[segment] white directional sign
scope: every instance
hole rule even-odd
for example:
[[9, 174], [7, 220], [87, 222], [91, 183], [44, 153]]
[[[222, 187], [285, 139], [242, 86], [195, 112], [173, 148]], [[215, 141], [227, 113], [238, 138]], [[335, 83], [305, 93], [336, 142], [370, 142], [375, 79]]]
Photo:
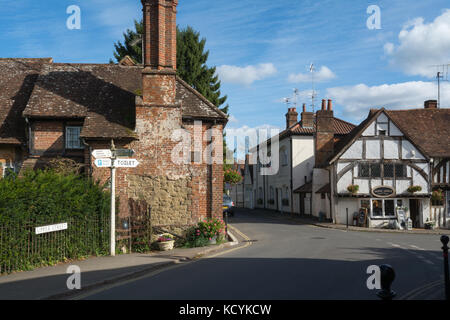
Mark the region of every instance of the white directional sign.
[[112, 153], [111, 150], [107, 149], [97, 149], [92, 152], [93, 157], [97, 158], [95, 159], [106, 158], [110, 158], [112, 157]]
[[114, 167], [121, 168], [134, 168], [138, 166], [139, 164], [138, 160], [134, 159], [118, 159], [114, 161]]
[[94, 163], [95, 163], [96, 166], [100, 168], [111, 167], [112, 163], [111, 159], [96, 159]]

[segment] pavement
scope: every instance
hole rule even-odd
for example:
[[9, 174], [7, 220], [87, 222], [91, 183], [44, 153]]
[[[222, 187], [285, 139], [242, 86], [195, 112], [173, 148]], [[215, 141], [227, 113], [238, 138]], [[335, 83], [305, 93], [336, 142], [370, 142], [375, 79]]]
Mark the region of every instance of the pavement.
[[[191, 261], [226, 250], [239, 245], [237, 238], [229, 231], [230, 241], [223, 244], [197, 248], [176, 248], [170, 251], [160, 252], [152, 252], [144, 254], [125, 254], [116, 256], [92, 257], [85, 260], [63, 263], [49, 267], [44, 267], [29, 271], [0, 276], [0, 300], [35, 300], [58, 299], [67, 299], [75, 295], [84, 294], [92, 290], [96, 290], [100, 287], [135, 278], [169, 268], [174, 265]], [[81, 273], [81, 290], [68, 290], [67, 285], [68, 278], [73, 275], [66, 272], [70, 266], [79, 266]]]
[[[293, 216], [289, 213], [281, 213], [276, 211], [264, 209], [257, 209], [258, 215], [263, 216], [274, 219], [282, 219], [293, 223], [313, 225], [319, 227], [333, 229], [349, 231], [367, 232], [390, 233], [413, 234], [445, 235], [450, 235], [450, 229], [446, 229], [438, 228], [432, 230], [424, 229], [401, 230], [387, 229], [370, 228], [360, 227], [350, 225], [347, 227], [346, 225], [331, 223], [333, 222], [320, 222], [317, 217], [293, 215]], [[239, 208], [239, 211], [249, 213], [253, 212], [255, 210]]]

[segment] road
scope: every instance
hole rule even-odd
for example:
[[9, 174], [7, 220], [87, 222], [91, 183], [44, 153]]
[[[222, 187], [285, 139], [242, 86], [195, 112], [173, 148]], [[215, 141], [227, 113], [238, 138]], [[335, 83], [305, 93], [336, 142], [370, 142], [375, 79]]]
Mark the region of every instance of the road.
[[443, 299], [443, 267], [440, 236], [434, 235], [343, 231], [293, 223], [291, 220], [252, 211], [237, 212], [230, 222], [253, 242], [244, 242], [245, 247], [215, 256], [180, 265], [162, 272], [108, 288], [84, 297], [86, 299], [104, 299], [221, 300], [336, 299], [377, 299], [376, 291], [368, 289], [366, 283], [368, 278], [367, 269], [370, 265], [391, 264], [397, 273], [393, 286], [398, 298], [421, 299]]

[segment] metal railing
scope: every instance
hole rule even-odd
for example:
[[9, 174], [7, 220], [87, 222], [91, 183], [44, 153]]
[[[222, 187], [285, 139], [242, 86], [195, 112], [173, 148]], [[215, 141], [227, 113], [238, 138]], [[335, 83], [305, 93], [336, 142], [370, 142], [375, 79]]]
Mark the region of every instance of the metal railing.
[[[109, 251], [109, 219], [107, 215], [104, 217], [83, 217], [58, 220], [45, 220], [30, 222], [26, 224], [8, 222], [0, 225], [0, 274], [10, 273], [16, 271], [30, 270], [34, 268], [58, 263], [93, 255], [106, 255]], [[67, 223], [67, 229], [58, 231], [36, 234], [36, 228], [49, 225], [59, 224], [60, 223]]]

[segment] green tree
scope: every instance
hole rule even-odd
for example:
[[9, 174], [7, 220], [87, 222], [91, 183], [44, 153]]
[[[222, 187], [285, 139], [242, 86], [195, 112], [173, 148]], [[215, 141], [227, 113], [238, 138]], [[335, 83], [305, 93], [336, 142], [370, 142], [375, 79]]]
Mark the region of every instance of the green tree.
[[[223, 106], [228, 96], [221, 96], [220, 88], [221, 83], [216, 73], [216, 68], [207, 66], [207, 62], [209, 55], [209, 51], [205, 51], [206, 38], [200, 38], [200, 33], [195, 30], [189, 26], [184, 29], [177, 28], [177, 72], [178, 76], [190, 85], [217, 107], [219, 107], [224, 113], [228, 114], [229, 105]], [[135, 20], [135, 30], [128, 29], [124, 34], [124, 39], [123, 43], [119, 41], [114, 44], [115, 49], [114, 56], [117, 62], [121, 61], [127, 54], [138, 64], [142, 63], [142, 45], [143, 23]], [[114, 63], [111, 59], [109, 63]]]

